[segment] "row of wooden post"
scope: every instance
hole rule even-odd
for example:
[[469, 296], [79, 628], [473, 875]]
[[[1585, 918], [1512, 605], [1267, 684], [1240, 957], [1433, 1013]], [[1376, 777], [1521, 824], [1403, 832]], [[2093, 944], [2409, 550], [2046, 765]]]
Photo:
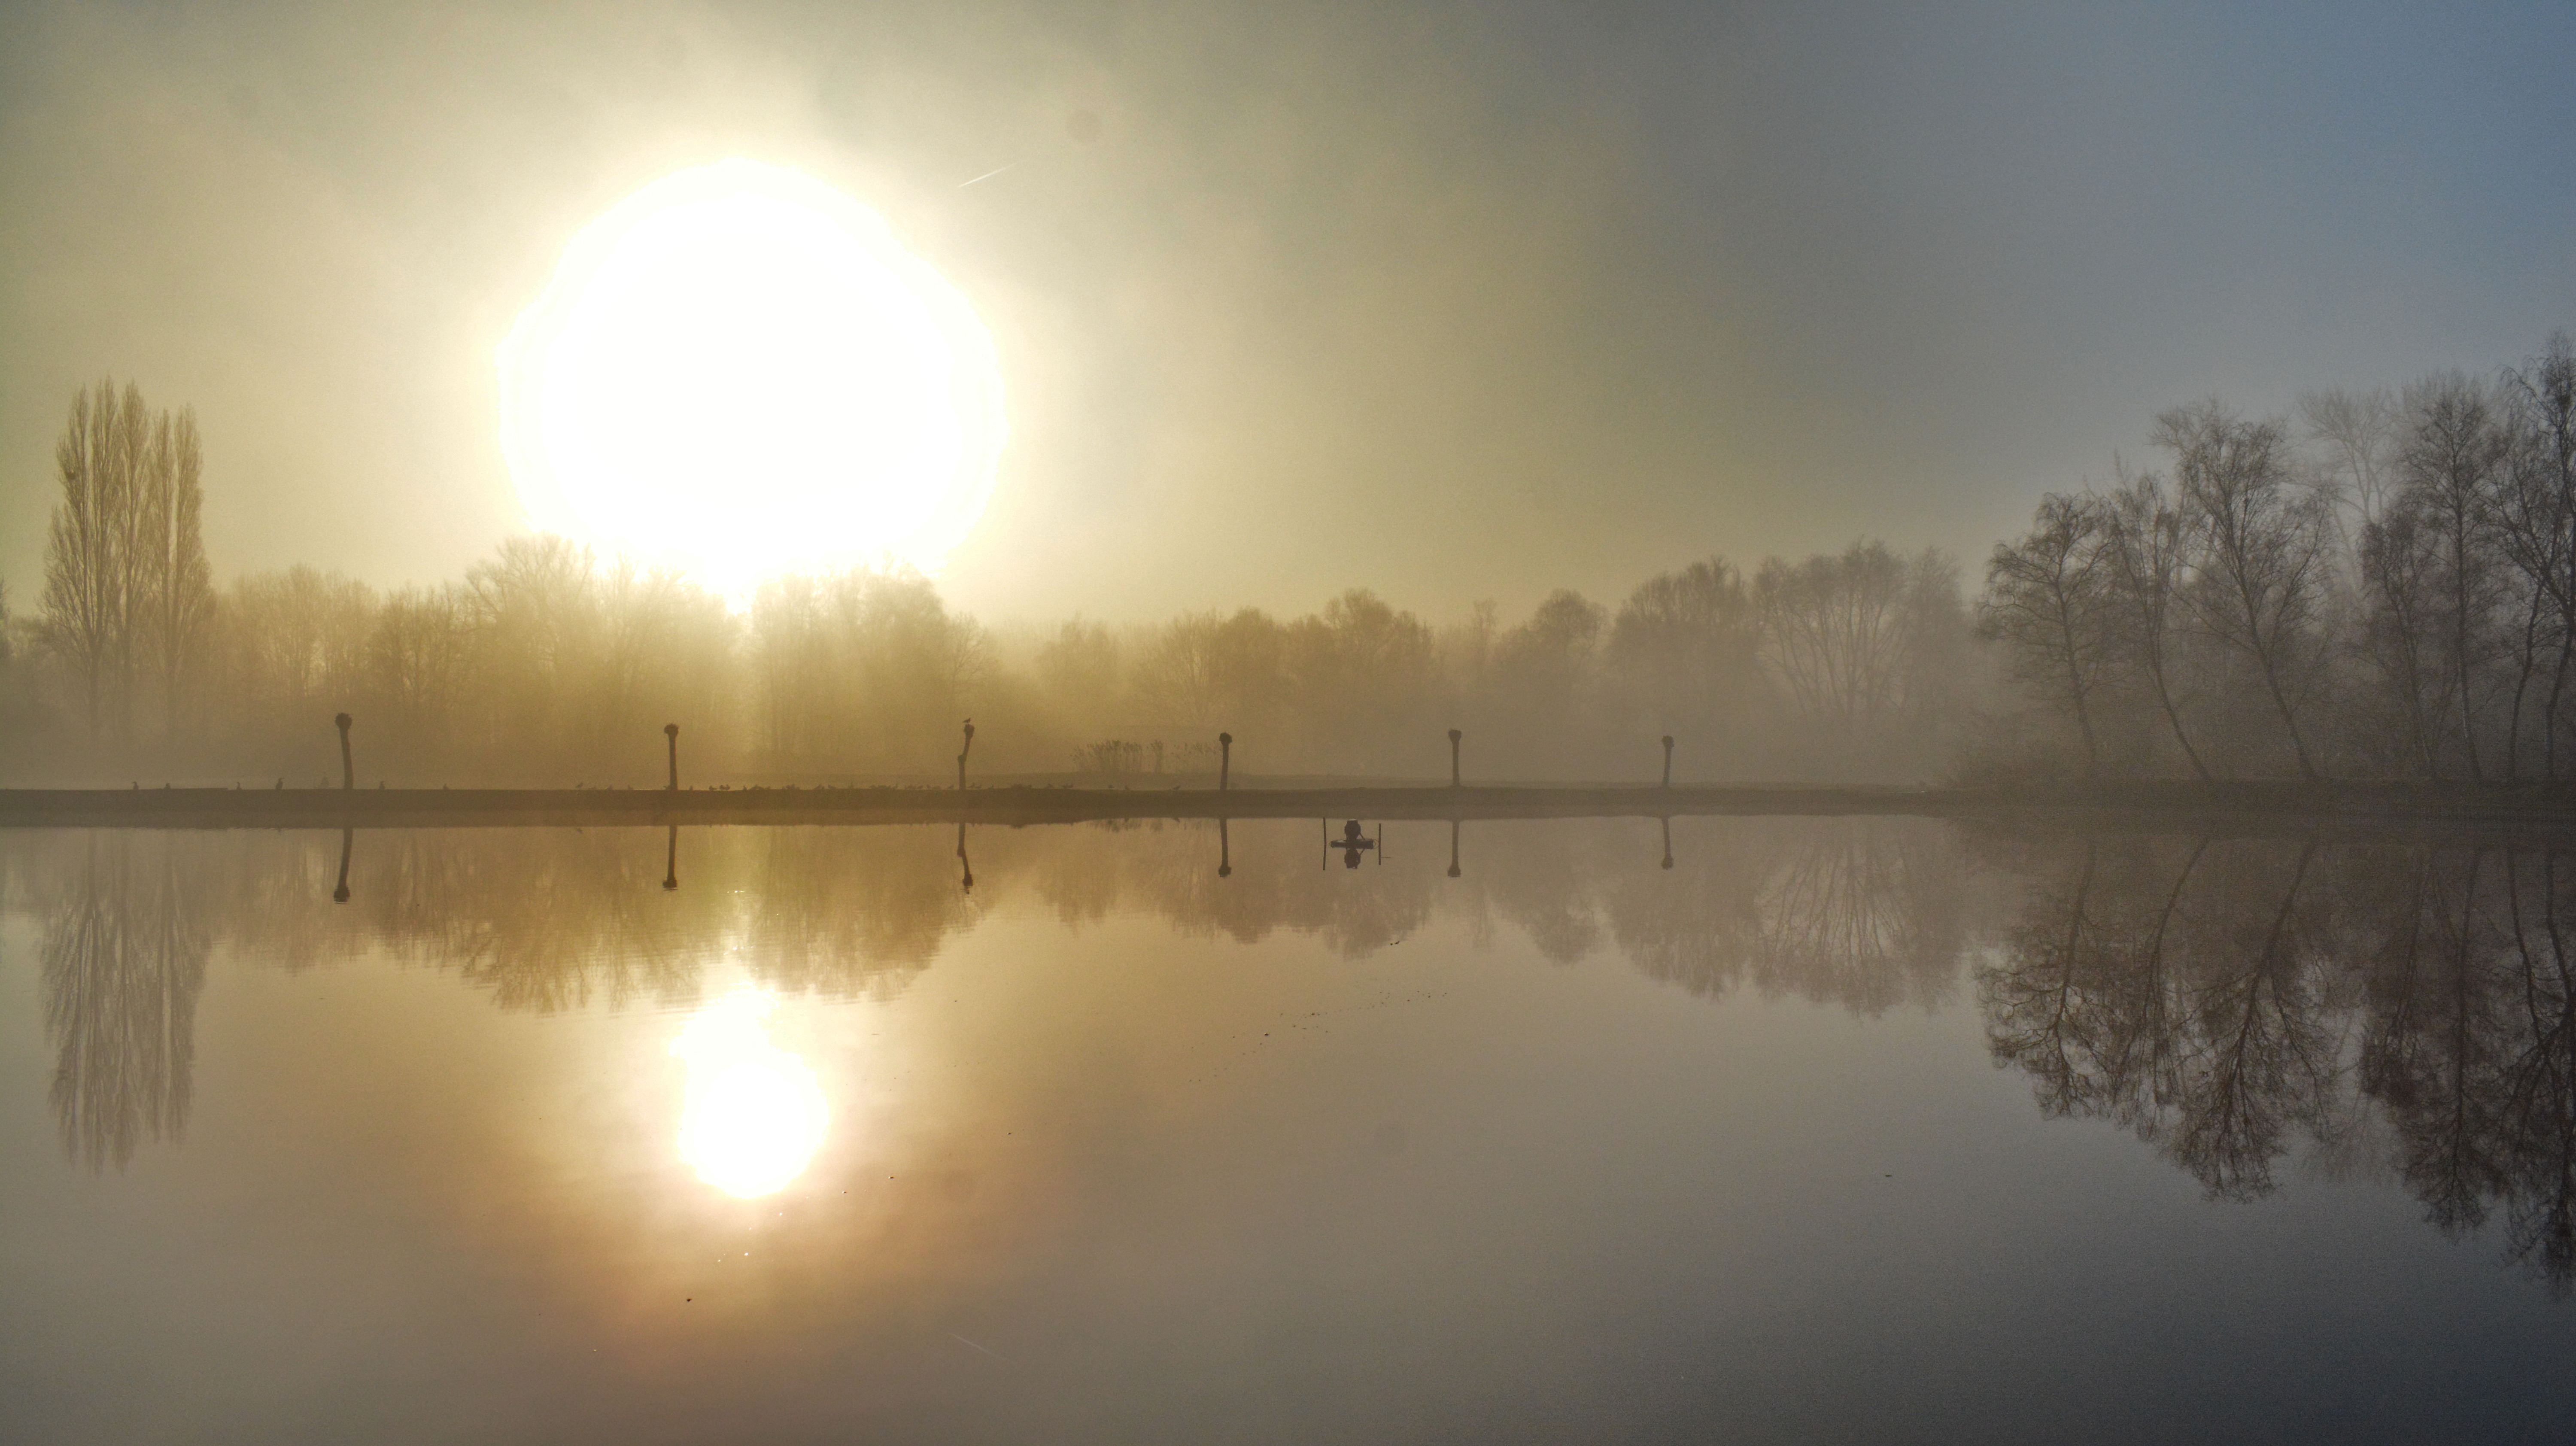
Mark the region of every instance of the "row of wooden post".
[[[1452, 752], [1451, 787], [1462, 787], [1462, 755], [1463, 729], [1452, 728], [1447, 730]], [[1230, 763], [1233, 738], [1230, 732], [1221, 732], [1218, 737], [1220, 748], [1219, 791], [1230, 790]], [[957, 787], [962, 791], [966, 788], [966, 765], [975, 731], [972, 719], [967, 719], [963, 726], [963, 745], [957, 759], [958, 775]], [[1671, 735], [1662, 735], [1663, 760], [1660, 787], [1670, 788], [1675, 738]], [[666, 731], [676, 736], [677, 728], [676, 724], [666, 726]], [[673, 785], [676, 789], [676, 762], [674, 753]]]
[[[348, 712], [335, 715], [344, 767], [344, 790], [354, 790], [354, 773], [350, 735], [353, 719]], [[668, 791], [678, 791], [677, 742], [681, 727], [676, 723], [667, 723], [664, 730], [668, 747]], [[963, 742], [957, 760], [957, 788], [962, 791], [967, 787], [966, 768], [975, 732], [971, 717], [963, 723]], [[1452, 752], [1451, 787], [1462, 787], [1461, 771], [1463, 731], [1456, 728], [1447, 730]], [[1221, 732], [1218, 739], [1220, 746], [1220, 792], [1230, 789], [1231, 732]], [[1663, 763], [1660, 787], [1670, 788], [1675, 738], [1671, 735], [1662, 735]]]

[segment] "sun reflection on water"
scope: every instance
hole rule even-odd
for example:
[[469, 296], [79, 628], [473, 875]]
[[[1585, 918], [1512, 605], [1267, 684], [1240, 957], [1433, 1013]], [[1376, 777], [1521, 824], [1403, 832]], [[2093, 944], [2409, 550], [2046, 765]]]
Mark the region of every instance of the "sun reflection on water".
[[693, 1016], [669, 1046], [670, 1053], [686, 1063], [688, 1074], [678, 1143], [680, 1157], [707, 1182], [737, 1197], [755, 1197], [779, 1191], [805, 1169], [821, 1142], [830, 1113], [814, 1073], [801, 1058], [771, 1043], [763, 1022], [775, 1005], [768, 993], [742, 986]]

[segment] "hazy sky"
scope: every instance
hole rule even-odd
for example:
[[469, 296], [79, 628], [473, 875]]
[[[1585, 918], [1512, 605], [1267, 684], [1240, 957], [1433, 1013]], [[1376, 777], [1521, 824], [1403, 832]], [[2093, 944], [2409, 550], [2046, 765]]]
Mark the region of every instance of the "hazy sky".
[[105, 372], [197, 409], [208, 448], [208, 547], [219, 575], [310, 560], [384, 584], [454, 576], [521, 522], [497, 441], [493, 351], [580, 224], [667, 171], [735, 154], [806, 168], [860, 196], [974, 299], [998, 339], [1014, 431], [992, 510], [942, 579], [950, 598], [987, 619], [1141, 615], [1246, 602], [1301, 611], [1350, 584], [1439, 615], [1489, 596], [1513, 613], [1559, 584], [1614, 602], [1641, 577], [1709, 553], [1811, 552], [1867, 535], [1979, 557], [2038, 497], [2144, 451], [2152, 411], [2211, 393], [2266, 411], [2310, 388], [2517, 362], [2576, 312], [2576, 5], [2511, 7], [1778, 4], [1657, 6], [763, 5], [0, 5], [0, 571], [19, 610], [37, 595], [54, 437], [73, 389]]

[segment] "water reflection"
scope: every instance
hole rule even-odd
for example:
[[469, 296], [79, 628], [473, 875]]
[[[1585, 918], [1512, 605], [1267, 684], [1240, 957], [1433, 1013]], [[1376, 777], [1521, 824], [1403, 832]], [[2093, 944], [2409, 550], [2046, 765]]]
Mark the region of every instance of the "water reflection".
[[2563, 928], [2571, 871], [2561, 850], [2504, 845], [2376, 845], [2120, 838], [2083, 840], [2070, 862], [2048, 871], [2004, 934], [1999, 960], [1979, 971], [1978, 994], [1995, 1057], [2028, 1073], [2044, 1112], [2113, 1121], [2153, 1144], [2219, 1199], [2256, 1199], [2279, 1188], [2282, 1163], [2303, 1148], [2329, 1170], [2381, 1152], [2438, 1229], [2457, 1237], [2502, 1213], [2509, 1253], [2563, 1296], [2576, 1276], [2576, 995]]
[[680, 1158], [711, 1184], [737, 1197], [750, 1198], [775, 1193], [803, 1172], [821, 1144], [831, 1113], [812, 1070], [798, 1057], [770, 1041], [764, 1023], [775, 1003], [767, 993], [739, 987], [692, 1017], [668, 1048], [688, 1068], [678, 1145]]
[[46, 1036], [56, 1055], [49, 1095], [66, 1155], [92, 1168], [125, 1167], [143, 1141], [178, 1141], [191, 1111], [195, 1009], [205, 978], [209, 941], [200, 870], [182, 838], [108, 832], [74, 841], [70, 866], [49, 883], [41, 967]]
[[[985, 829], [972, 866], [963, 827], [708, 829], [693, 833], [691, 877], [679, 881], [676, 830], [384, 831], [333, 859], [329, 834], [21, 834], [0, 839], [0, 856], [41, 912], [44, 1027], [56, 1060], [51, 1102], [66, 1154], [92, 1170], [125, 1163], [147, 1142], [177, 1140], [189, 1114], [194, 1009], [214, 948], [292, 969], [369, 950], [457, 975], [512, 1011], [649, 1001], [699, 1011], [671, 1048], [689, 1070], [681, 1149], [705, 1178], [737, 1195], [779, 1189], [822, 1142], [826, 1112], [811, 1070], [764, 1034], [766, 1000], [786, 995], [887, 999], [903, 992], [955, 937], [1007, 909], [1080, 931], [1122, 913], [1152, 915], [1183, 936], [1251, 941], [1286, 930], [1358, 960], [1443, 920], [1472, 942], [1513, 934], [1559, 965], [1613, 954], [1650, 978], [1712, 1001], [1743, 990], [1837, 1006], [1862, 1017], [1973, 1000], [1994, 1059], [2026, 1077], [2041, 1112], [2127, 1130], [2224, 1202], [2263, 1199], [2298, 1169], [2396, 1181], [2452, 1236], [2498, 1222], [2510, 1253], [2562, 1294], [2576, 1278], [2576, 982], [2565, 936], [2576, 866], [2560, 848], [2511, 842], [1968, 832], [1917, 819], [1681, 819], [1480, 824], [1475, 870], [1463, 871], [1457, 824], [1394, 824], [1372, 839], [1370, 868], [1310, 870], [1299, 820]], [[738, 960], [755, 989], [705, 1003], [709, 961]]]

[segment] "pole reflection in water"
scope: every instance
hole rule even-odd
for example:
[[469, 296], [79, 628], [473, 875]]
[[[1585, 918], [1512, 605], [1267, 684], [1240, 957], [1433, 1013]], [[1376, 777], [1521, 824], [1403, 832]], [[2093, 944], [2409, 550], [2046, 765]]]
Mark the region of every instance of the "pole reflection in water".
[[[0, 1412], [12, 1439], [158, 1440], [201, 1418], [239, 1439], [1035, 1438], [1222, 1435], [1233, 1401], [1317, 1405], [1273, 1434], [1320, 1439], [1482, 1408], [1490, 1421], [1572, 1408], [1610, 1422], [1605, 1441], [1699, 1436], [1712, 1348], [1739, 1380], [1783, 1382], [1743, 1418], [1788, 1438], [1848, 1439], [1920, 1410], [1920, 1385], [1839, 1364], [1893, 1358], [2010, 1403], [2053, 1381], [2054, 1401], [1987, 1434], [2060, 1440], [2213, 1379], [2291, 1380], [2255, 1436], [2316, 1435], [2311, 1367], [2344, 1370], [2374, 1417], [2429, 1397], [2434, 1409], [2338, 1440], [2556, 1439], [2576, 1400], [2563, 1360], [2575, 1316], [2576, 1186], [2576, 847], [2551, 838], [2306, 831], [2231, 822], [2221, 835], [1905, 819], [1693, 817], [1481, 822], [1478, 878], [1417, 819], [1386, 827], [1377, 867], [1304, 875], [1303, 819], [1226, 821], [987, 829], [970, 898], [955, 820], [870, 828], [694, 828], [691, 884], [651, 905], [650, 828], [378, 829], [358, 910], [331, 903], [329, 831], [0, 831], [0, 980], [27, 1002], [0, 1032], [0, 1242], [11, 1252], [0, 1360], [31, 1363]], [[2515, 1387], [2548, 1392], [2548, 1420], [2432, 1420]], [[1570, 1242], [1572, 1266], [1524, 1288], [1531, 1241]], [[1652, 1371], [1684, 1384], [1641, 1414], [1635, 1385]], [[1968, 1311], [1934, 1358], [1919, 1321]], [[1779, 1330], [1781, 1299], [1835, 1331]], [[190, 1114], [201, 1028], [209, 1110]], [[2229, 1376], [2268, 1350], [2299, 1369]]]
[[351, 896], [348, 884], [348, 875], [353, 845], [353, 828], [343, 828], [342, 844], [337, 881], [333, 895], [335, 903], [347, 903]]
[[961, 821], [957, 826], [956, 843], [956, 855], [961, 867], [961, 893], [971, 894], [975, 882], [966, 845], [966, 824]]
[[680, 1157], [707, 1182], [739, 1198], [774, 1194], [802, 1173], [820, 1145], [829, 1120], [829, 1109], [811, 1067], [770, 1040], [763, 1022], [775, 1006], [771, 995], [744, 985], [692, 1017], [668, 1049], [686, 1064], [688, 1076], [678, 1142]]
[[677, 891], [676, 866], [677, 826], [673, 823], [668, 829], [666, 860], [666, 875], [661, 887], [667, 891]]

